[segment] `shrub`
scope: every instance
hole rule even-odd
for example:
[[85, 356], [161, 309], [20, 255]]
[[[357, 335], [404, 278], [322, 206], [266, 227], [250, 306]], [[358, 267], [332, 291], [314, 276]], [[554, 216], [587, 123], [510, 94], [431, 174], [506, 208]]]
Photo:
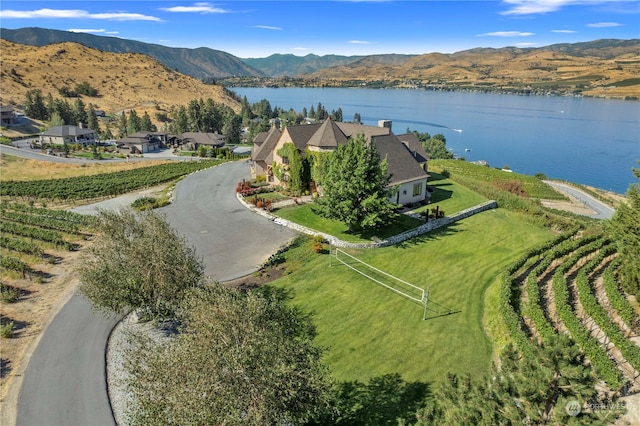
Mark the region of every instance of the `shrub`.
[[14, 322], [12, 321], [6, 324], [2, 325], [0, 325], [0, 337], [5, 338], [13, 338]]
[[0, 300], [4, 303], [13, 303], [17, 301], [20, 295], [20, 290], [14, 287], [1, 283], [0, 284]]

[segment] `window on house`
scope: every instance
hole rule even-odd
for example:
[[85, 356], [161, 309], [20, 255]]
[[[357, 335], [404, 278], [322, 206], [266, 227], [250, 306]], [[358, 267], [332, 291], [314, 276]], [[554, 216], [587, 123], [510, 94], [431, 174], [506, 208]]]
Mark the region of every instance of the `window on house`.
[[289, 164], [289, 160], [288, 157], [282, 157], [282, 163], [285, 164]]
[[283, 181], [285, 182], [289, 182], [289, 177], [286, 173], [283, 177]]
[[422, 183], [418, 183], [413, 185], [413, 196], [418, 196], [422, 194]]

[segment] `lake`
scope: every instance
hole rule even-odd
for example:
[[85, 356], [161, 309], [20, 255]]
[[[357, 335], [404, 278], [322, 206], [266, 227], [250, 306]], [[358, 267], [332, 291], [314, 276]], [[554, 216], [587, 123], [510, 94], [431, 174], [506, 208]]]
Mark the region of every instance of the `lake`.
[[629, 184], [638, 182], [630, 169], [640, 167], [637, 162], [640, 158], [640, 102], [586, 98], [506, 95], [466, 92], [443, 92], [403, 89], [293, 88], [229, 88], [252, 103], [267, 99], [273, 108], [293, 109], [300, 113], [305, 106], [309, 110], [320, 102], [328, 112], [342, 108], [344, 121], [351, 121], [355, 113], [359, 113], [363, 124], [374, 125], [381, 119], [392, 120], [394, 134], [406, 133], [407, 129], [445, 135], [448, 147], [469, 161], [485, 160], [493, 167], [509, 166], [513, 171], [526, 174], [544, 173], [549, 177], [575, 182], [625, 194]]

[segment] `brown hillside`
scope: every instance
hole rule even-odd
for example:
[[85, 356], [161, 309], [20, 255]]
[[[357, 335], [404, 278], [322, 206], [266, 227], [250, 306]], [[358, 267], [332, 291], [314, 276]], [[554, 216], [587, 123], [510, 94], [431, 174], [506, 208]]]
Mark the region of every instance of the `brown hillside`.
[[145, 55], [132, 53], [110, 53], [97, 50], [75, 43], [60, 43], [37, 47], [17, 44], [1, 39], [0, 46], [2, 51], [1, 84], [0, 103], [5, 104], [21, 105], [24, 101], [26, 92], [31, 89], [40, 89], [45, 97], [49, 92], [56, 98], [60, 98], [59, 89], [66, 87], [72, 90], [79, 84], [86, 82], [99, 91], [99, 97], [82, 96], [84, 104], [92, 103], [109, 114], [131, 109], [135, 109], [139, 112], [149, 110], [152, 118], [151, 110], [157, 107], [167, 110], [176, 105], [185, 105], [193, 99], [210, 99], [229, 106], [236, 111], [240, 110], [239, 103], [225, 94], [221, 86], [205, 84], [198, 79], [178, 73], [166, 67], [157, 61]]
[[472, 88], [472, 87], [512, 90], [527, 89], [545, 91], [573, 91], [580, 90], [585, 95], [616, 98], [634, 97], [640, 98], [640, 54], [639, 48], [631, 48], [612, 50], [621, 54], [604, 57], [577, 55], [550, 50], [509, 48], [495, 49], [479, 48], [450, 54], [432, 53], [415, 57], [399, 65], [360, 67], [339, 67], [320, 70], [306, 77], [327, 82], [339, 82], [348, 80], [369, 81], [404, 81], [407, 86], [431, 84], [457, 85]]

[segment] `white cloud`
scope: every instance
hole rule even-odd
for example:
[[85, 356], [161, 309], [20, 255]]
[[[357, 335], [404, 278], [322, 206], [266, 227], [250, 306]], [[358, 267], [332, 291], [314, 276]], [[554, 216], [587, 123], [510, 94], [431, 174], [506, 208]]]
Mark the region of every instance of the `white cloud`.
[[271, 30], [275, 30], [279, 31], [283, 29], [280, 27], [271, 26], [263, 25], [256, 25], [252, 27], [255, 28]]
[[124, 12], [118, 13], [103, 13], [93, 14], [84, 10], [50, 9], [45, 9], [27, 11], [5, 10], [0, 10], [0, 18], [7, 19], [11, 18], [16, 19], [50, 18], [73, 19], [96, 19], [116, 21], [162, 21], [158, 17], [133, 13], [128, 13]]
[[112, 35], [120, 34], [119, 33], [119, 31], [108, 31], [106, 32], [105, 33], [105, 34]]
[[606, 28], [617, 27], [622, 26], [622, 24], [614, 22], [599, 22], [601, 23], [596, 23], [588, 24], [585, 26], [592, 28]]
[[525, 37], [532, 36], [535, 34], [531, 32], [509, 31], [498, 31], [496, 32], [491, 32], [477, 35], [480, 36], [505, 37]]
[[77, 33], [105, 33], [107, 32], [103, 29], [75, 29], [71, 28], [73, 29], [69, 29], [66, 31]]
[[216, 14], [229, 13], [229, 11], [215, 6], [209, 3], [203, 2], [198, 2], [190, 6], [178, 6], [167, 8], [161, 8], [159, 9], [167, 12], [184, 13], [199, 13], [203, 14], [214, 13]]
[[577, 31], [571, 30], [553, 30], [550, 32], [557, 33], [570, 34], [577, 33]]
[[528, 47], [532, 47], [538, 45], [535, 43], [517, 43], [516, 46], [519, 47], [525, 48]]
[[358, 44], [363, 45], [370, 44], [372, 43], [368, 41], [358, 40], [351, 40], [347, 42], [350, 44]]
[[305, 47], [295, 47], [291, 50], [298, 51], [308, 51], [309, 49]]
[[566, 6], [579, 5], [591, 5], [614, 4], [618, 4], [622, 2], [634, 2], [634, 0], [503, 0], [503, 3], [509, 7], [507, 11], [499, 12], [503, 15], [522, 15], [548, 13], [557, 11]]

